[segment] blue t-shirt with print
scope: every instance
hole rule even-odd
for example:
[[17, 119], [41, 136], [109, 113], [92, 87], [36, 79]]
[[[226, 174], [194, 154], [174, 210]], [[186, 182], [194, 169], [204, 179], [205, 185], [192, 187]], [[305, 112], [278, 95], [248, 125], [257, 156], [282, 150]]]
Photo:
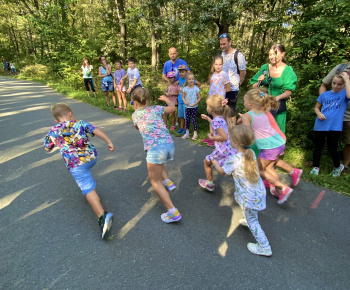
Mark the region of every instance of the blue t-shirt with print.
[[332, 91], [327, 91], [323, 93], [318, 97], [317, 102], [322, 103], [321, 113], [325, 116], [326, 120], [320, 120], [317, 116], [314, 127], [314, 131], [343, 131], [343, 120], [345, 111], [346, 111], [349, 100], [346, 96], [346, 91], [345, 89], [337, 93], [333, 93]]
[[175, 74], [175, 81], [179, 80], [179, 76], [178, 67], [181, 65], [186, 65], [187, 69], [190, 70], [186, 62], [186, 61], [183, 60], [178, 58], [176, 62], [173, 64], [171, 60], [165, 62], [163, 69], [163, 74], [165, 74], [165, 76], [168, 72], [173, 71]]

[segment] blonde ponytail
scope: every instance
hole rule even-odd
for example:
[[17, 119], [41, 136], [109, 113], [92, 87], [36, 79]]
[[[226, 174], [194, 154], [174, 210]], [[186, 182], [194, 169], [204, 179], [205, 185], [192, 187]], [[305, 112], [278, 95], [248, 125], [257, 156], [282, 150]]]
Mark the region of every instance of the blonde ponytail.
[[256, 160], [255, 159], [255, 154], [252, 149], [246, 149], [243, 155], [244, 161], [244, 172], [245, 176], [249, 183], [254, 184], [255, 184], [258, 182], [259, 178], [259, 172]]

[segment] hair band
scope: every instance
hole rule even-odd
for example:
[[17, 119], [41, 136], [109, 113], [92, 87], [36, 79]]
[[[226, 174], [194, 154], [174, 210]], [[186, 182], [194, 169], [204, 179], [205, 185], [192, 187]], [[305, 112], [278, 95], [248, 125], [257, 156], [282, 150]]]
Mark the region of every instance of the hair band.
[[228, 101], [227, 97], [226, 99], [223, 100], [221, 104], [223, 108], [224, 107], [227, 105]]
[[247, 149], [245, 150], [250, 149], [251, 149], [251, 146], [247, 145], [243, 147], [245, 148], [243, 149]]
[[261, 98], [265, 97], [265, 93], [263, 92], [261, 92], [260, 96]]

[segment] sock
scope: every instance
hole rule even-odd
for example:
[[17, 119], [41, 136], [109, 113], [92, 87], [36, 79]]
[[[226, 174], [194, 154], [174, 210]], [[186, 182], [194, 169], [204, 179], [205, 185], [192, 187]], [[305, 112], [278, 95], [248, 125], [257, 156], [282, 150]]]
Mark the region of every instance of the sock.
[[189, 130], [186, 129], [186, 134], [190, 135], [189, 134]]
[[174, 214], [176, 210], [176, 209], [174, 206], [172, 209], [168, 209], [168, 213], [170, 214]]
[[163, 184], [166, 185], [169, 180], [170, 182], [170, 179], [167, 179], [163, 181]]
[[208, 179], [208, 183], [209, 185], [213, 185], [213, 181], [209, 181]]
[[294, 167], [291, 172], [288, 174], [292, 175], [294, 172]]

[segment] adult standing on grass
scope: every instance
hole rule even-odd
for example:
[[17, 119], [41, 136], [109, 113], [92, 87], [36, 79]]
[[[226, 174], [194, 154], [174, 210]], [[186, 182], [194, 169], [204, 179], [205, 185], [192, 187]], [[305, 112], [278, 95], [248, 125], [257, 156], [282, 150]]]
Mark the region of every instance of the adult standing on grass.
[[7, 71], [7, 62], [5, 58], [3, 56], [2, 60], [4, 72], [6, 75]]
[[110, 105], [109, 92], [111, 92], [115, 110], [117, 108], [116, 105], [116, 96], [115, 98], [113, 79], [111, 71], [111, 65], [107, 64], [107, 61], [105, 56], [100, 56], [99, 61], [100, 59], [101, 65], [99, 68], [99, 76], [101, 79], [101, 83], [102, 91], [104, 92], [107, 105], [108, 108]]
[[229, 76], [230, 86], [230, 91], [225, 93], [228, 100], [228, 105], [231, 110], [231, 118], [232, 124], [236, 124], [236, 106], [238, 98], [239, 89], [245, 78], [246, 72], [246, 61], [244, 55], [235, 48], [232, 47], [232, 41], [228, 33], [224, 33], [219, 36], [220, 46], [221, 51], [222, 49], [223, 65], [222, 70]]
[[270, 62], [269, 64], [265, 64], [260, 68], [259, 72], [255, 74], [251, 80], [251, 85], [255, 88], [262, 86], [267, 87], [269, 95], [275, 97], [277, 102], [279, 102], [279, 110], [271, 110], [272, 115], [274, 116], [277, 123], [282, 132], [285, 133], [287, 109], [286, 104], [286, 100], [291, 97], [292, 93], [296, 87], [297, 77], [292, 68], [286, 64], [285, 55], [285, 47], [281, 44], [274, 44], [269, 51], [269, 58]]
[[85, 87], [87, 92], [88, 97], [90, 97], [90, 87], [93, 92], [95, 99], [96, 97], [96, 93], [95, 89], [92, 75], [91, 71], [93, 68], [92, 64], [91, 66], [88, 59], [87, 58], [83, 58], [83, 63], [81, 67], [81, 71], [80, 72], [82, 73]]
[[[345, 144], [345, 146], [343, 150], [343, 158], [344, 172], [348, 172], [348, 168], [350, 161], [350, 102], [349, 102], [346, 110], [344, 115], [343, 124], [343, 140]], [[322, 81], [322, 83], [319, 89], [319, 95], [327, 91], [327, 87], [332, 83], [332, 79], [336, 72], [347, 72], [350, 76], [350, 64], [349, 62], [345, 62], [334, 67], [330, 72]]]
[[179, 58], [178, 57], [178, 53], [176, 48], [175, 47], [171, 47], [170, 49], [169, 47], [169, 58], [171, 59], [164, 63], [162, 78], [164, 81], [169, 82], [167, 77], [167, 73], [171, 71], [174, 72], [175, 76], [175, 81], [178, 81], [179, 77], [179, 73], [178, 69], [180, 65], [185, 65], [187, 68], [188, 72], [190, 71], [189, 67], [186, 61]]

